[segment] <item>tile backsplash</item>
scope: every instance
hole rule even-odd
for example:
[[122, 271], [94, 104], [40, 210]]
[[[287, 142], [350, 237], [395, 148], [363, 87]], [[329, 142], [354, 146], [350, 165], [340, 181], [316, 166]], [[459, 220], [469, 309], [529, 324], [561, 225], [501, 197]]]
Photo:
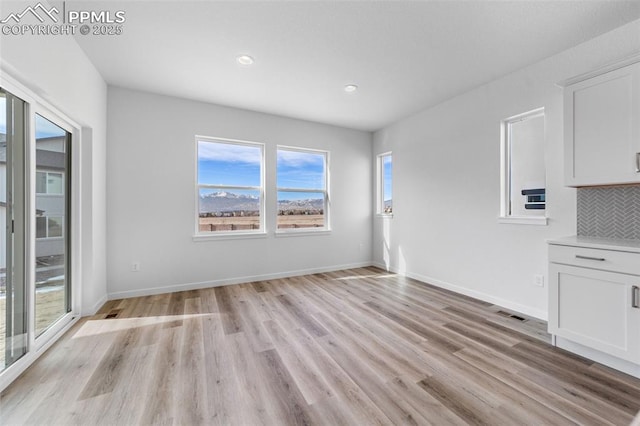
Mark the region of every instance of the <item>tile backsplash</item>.
[[631, 186], [621, 186], [577, 188], [577, 234], [581, 236], [640, 240], [640, 184]]

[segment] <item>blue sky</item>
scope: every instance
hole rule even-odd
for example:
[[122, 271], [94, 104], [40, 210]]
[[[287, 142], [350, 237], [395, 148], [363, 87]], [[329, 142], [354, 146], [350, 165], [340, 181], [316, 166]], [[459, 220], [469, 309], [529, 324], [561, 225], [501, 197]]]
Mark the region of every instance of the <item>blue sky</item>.
[[202, 184], [240, 186], [260, 186], [261, 180], [260, 164], [262, 156], [260, 146], [236, 145], [232, 144], [198, 141], [198, 182]]
[[392, 158], [390, 155], [383, 157], [383, 173], [384, 197], [384, 201], [392, 199]]
[[311, 189], [325, 189], [324, 168], [324, 154], [284, 150], [278, 150], [277, 165], [277, 187], [282, 188]]
[[36, 139], [51, 137], [62, 136], [66, 135], [66, 131], [50, 121], [37, 114], [36, 115]]
[[[224, 185], [233, 186], [260, 186], [260, 174], [261, 150], [259, 146], [238, 145], [222, 143], [198, 141], [198, 180], [200, 184]], [[277, 185], [281, 188], [314, 189], [324, 189], [325, 185], [324, 172], [324, 155], [320, 153], [312, 153], [280, 149], [277, 155]], [[292, 200], [314, 198], [322, 198], [322, 194], [299, 193], [291, 192], [283, 193], [279, 192], [277, 197]], [[235, 189], [234, 193], [241, 193]]]

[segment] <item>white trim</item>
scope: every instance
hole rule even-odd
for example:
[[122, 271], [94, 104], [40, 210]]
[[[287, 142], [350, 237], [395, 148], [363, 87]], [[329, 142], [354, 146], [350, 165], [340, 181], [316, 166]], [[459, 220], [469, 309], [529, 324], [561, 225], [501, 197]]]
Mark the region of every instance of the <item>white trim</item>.
[[396, 268], [391, 266], [387, 267], [385, 264], [378, 262], [373, 262], [373, 266], [426, 283], [441, 288], [445, 289], [483, 301], [497, 305], [513, 311], [521, 313], [542, 320], [547, 321], [548, 313], [544, 311], [504, 299], [485, 293], [472, 290], [462, 286], [453, 284], [434, 278], [410, 272], [400, 273]]
[[201, 242], [221, 240], [240, 239], [267, 238], [267, 231], [261, 231], [257, 230], [254, 232], [244, 231], [218, 232], [202, 233], [191, 236], [194, 242]]
[[607, 64], [594, 70], [560, 81], [556, 85], [563, 88], [589, 79], [633, 64], [639, 62], [640, 62], [640, 52], [639, 52]]
[[497, 219], [498, 223], [503, 224], [533, 225], [544, 226], [548, 225], [548, 217], [537, 217], [533, 216], [529, 217], [522, 217], [508, 216], [506, 217], [500, 217]]
[[278, 238], [283, 237], [312, 236], [313, 235], [329, 235], [333, 232], [325, 228], [289, 228], [287, 229], [277, 230], [274, 236]]
[[145, 289], [115, 292], [108, 294], [108, 299], [110, 300], [143, 296], [147, 296], [168, 293], [189, 290], [193, 290], [223, 286], [237, 284], [259, 281], [278, 279], [299, 276], [358, 268], [367, 267], [373, 264], [369, 261], [356, 263], [290, 271], [278, 273], [257, 275], [253, 276], [236, 277], [209, 281], [179, 284]]
[[98, 300], [91, 308], [91, 310], [86, 312], [82, 312], [82, 317], [91, 316], [95, 315], [102, 307], [108, 300], [107, 294], [106, 294]]

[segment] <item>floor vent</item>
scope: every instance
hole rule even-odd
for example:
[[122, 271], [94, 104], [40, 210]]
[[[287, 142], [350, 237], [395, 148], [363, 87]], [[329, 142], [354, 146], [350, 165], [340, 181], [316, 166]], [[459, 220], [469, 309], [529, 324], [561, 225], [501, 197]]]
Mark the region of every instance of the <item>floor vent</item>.
[[502, 316], [512, 318], [522, 322], [526, 321], [526, 319], [517, 315], [511, 314], [507, 312], [501, 310], [496, 313]]

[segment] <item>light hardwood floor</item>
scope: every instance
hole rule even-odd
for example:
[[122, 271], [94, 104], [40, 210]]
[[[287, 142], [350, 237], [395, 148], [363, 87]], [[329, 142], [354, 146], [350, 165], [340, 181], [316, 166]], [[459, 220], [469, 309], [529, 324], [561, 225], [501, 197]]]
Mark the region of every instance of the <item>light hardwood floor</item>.
[[576, 424], [603, 425], [628, 425], [640, 407], [640, 381], [548, 345], [544, 322], [525, 317], [523, 321], [507, 316], [504, 309], [373, 268], [360, 269], [107, 302], [97, 315], [83, 319], [0, 396], [0, 424], [122, 425], [145, 424], [216, 424], [249, 425], [319, 424], [338, 425], [417, 424], [555, 425]]

